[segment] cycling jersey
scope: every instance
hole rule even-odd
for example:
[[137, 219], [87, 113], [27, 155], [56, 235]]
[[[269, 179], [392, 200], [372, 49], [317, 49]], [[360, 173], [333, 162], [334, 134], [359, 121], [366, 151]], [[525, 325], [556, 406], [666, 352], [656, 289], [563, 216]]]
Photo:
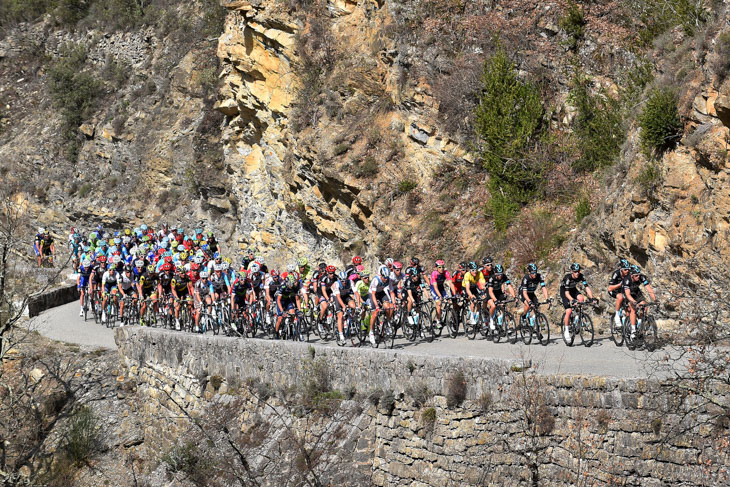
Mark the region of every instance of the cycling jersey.
[[409, 277], [404, 281], [403, 288], [405, 292], [410, 291], [414, 300], [420, 300], [421, 294], [422, 293], [418, 292], [421, 286], [424, 282], [420, 275], [415, 280]]
[[519, 290], [520, 296], [524, 290], [533, 295], [538, 287], [544, 287], [545, 283], [543, 277], [538, 272], [533, 279], [528, 273], [523, 278], [520, 285]]
[[[614, 286], [619, 284], [623, 284], [624, 277], [621, 272], [621, 269], [617, 269], [617, 270], [613, 272], [609, 281], [608, 286]], [[609, 295], [615, 298], [618, 294], [622, 293], [622, 285], [620, 287], [612, 291], [608, 291]], [[626, 277], [629, 277], [628, 272]]]
[[242, 278], [241, 276], [236, 279], [231, 287], [231, 294], [238, 296], [245, 296], [246, 292], [251, 288], [250, 283], [244, 276]]
[[447, 280], [451, 280], [452, 278], [449, 272], [445, 271], [442, 273], [438, 272], [438, 270], [434, 270], [431, 274], [431, 288], [438, 287], [439, 291], [443, 294], [444, 290], [444, 285]]
[[[323, 288], [328, 291], [337, 280], [335, 276], [330, 276], [329, 274], [325, 274], [320, 280], [319, 285], [317, 289], [318, 296], [323, 299], [324, 297]], [[328, 295], [329, 297], [329, 292]]]
[[622, 286], [623, 291], [629, 290], [630, 295], [636, 300], [640, 300], [639, 298], [643, 297], [641, 286], [645, 286], [649, 284], [649, 280], [644, 274], [640, 274], [638, 280], [634, 281], [630, 274], [623, 279]]
[[577, 286], [581, 285], [588, 288], [588, 285], [582, 273], [578, 273], [577, 277], [573, 278], [572, 273], [567, 273], [563, 278], [560, 285], [559, 292], [564, 309], [570, 308], [570, 301], [566, 296], [566, 291], [572, 300], [576, 300], [579, 294]]
[[104, 274], [106, 271], [106, 269], [101, 269], [101, 267], [97, 264], [93, 269], [93, 282], [96, 284], [101, 284], [102, 282], [102, 278]]
[[171, 285], [179, 295], [188, 293], [188, 287], [189, 279], [185, 276], [181, 276], [177, 275], [172, 278]]
[[353, 293], [353, 289], [351, 285], [349, 280], [345, 281], [344, 284], [338, 280], [331, 286], [332, 295], [339, 295], [342, 300], [346, 303], [351, 298]]
[[274, 295], [278, 290], [281, 284], [281, 281], [279, 277], [268, 276], [264, 284], [264, 290], [269, 290], [269, 296]]
[[118, 276], [116, 272], [117, 271], [109, 270], [103, 274], [102, 279], [102, 284], [106, 292], [110, 292], [114, 288], [117, 286], [118, 280]]
[[377, 294], [384, 293], [385, 289], [389, 287], [389, 279], [385, 278], [385, 279], [380, 275], [379, 275], [372, 279], [369, 289], [370, 294], [371, 293], [375, 292], [377, 296]]
[[504, 296], [503, 286], [510, 284], [511, 282], [506, 274], [501, 274], [501, 277], [497, 277], [497, 275], [493, 275], [488, 282], [488, 288], [492, 289], [494, 295], [498, 300], [502, 300]]
[[362, 280], [358, 280], [355, 284], [355, 291], [359, 294], [362, 299], [366, 299], [368, 295], [369, 291], [369, 286]]
[[145, 270], [139, 277], [138, 281], [141, 286], [143, 290], [149, 290], [153, 289], [156, 285], [157, 280], [155, 276], [151, 275]]
[[171, 290], [172, 280], [174, 275], [170, 272], [163, 272], [159, 274], [158, 281], [163, 290], [164, 294], [170, 294]]
[[486, 281], [482, 272], [478, 271], [476, 275], [474, 275], [470, 272], [466, 272], [463, 278], [462, 283], [464, 288], [469, 288], [473, 295], [479, 288], [484, 289], [486, 286]]
[[212, 286], [209, 280], [204, 282], [201, 278], [195, 285], [195, 292], [199, 295], [201, 299], [207, 296], [213, 292]]
[[221, 276], [214, 275], [210, 278], [210, 282], [212, 287], [216, 293], [220, 293], [227, 292], [227, 289], [231, 286], [227, 275], [221, 273]]
[[391, 291], [395, 292], [401, 287], [402, 287], [401, 283], [405, 280], [405, 275], [401, 270], [400, 275], [396, 275], [395, 271], [391, 271], [389, 278], [390, 283], [389, 286]]
[[133, 276], [129, 278], [126, 274], [126, 273], [122, 273], [118, 276], [119, 278], [119, 284], [121, 284], [121, 286], [125, 293], [129, 292], [129, 290], [133, 288], [134, 284]]

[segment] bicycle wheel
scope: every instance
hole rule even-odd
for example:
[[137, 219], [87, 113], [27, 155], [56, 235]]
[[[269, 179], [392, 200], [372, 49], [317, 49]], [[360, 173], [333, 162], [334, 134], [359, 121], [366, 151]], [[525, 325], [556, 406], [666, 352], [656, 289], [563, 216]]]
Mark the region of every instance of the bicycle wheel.
[[478, 312], [476, 320], [472, 320], [472, 316], [470, 315], [465, 319], [464, 324], [464, 332], [466, 336], [469, 340], [475, 340], [477, 332], [481, 329], [482, 325], [482, 312]]
[[456, 312], [450, 305], [444, 312], [443, 318], [450, 335], [452, 339], [457, 337], [459, 329], [459, 323], [456, 314]]
[[357, 329], [357, 337], [360, 344], [361, 345], [368, 341], [368, 337], [369, 331], [369, 327], [366, 322], [367, 313], [364, 313], [355, 319]]
[[518, 339], [518, 332], [516, 324], [513, 316], [510, 312], [506, 311], [504, 313], [504, 321], [503, 323], [505, 335], [510, 344], [515, 344]]
[[615, 319], [616, 313], [613, 313], [609, 319], [610, 321], [610, 327], [611, 337], [616, 346], [621, 347], [624, 343], [623, 326], [616, 326]]
[[409, 314], [405, 305], [399, 310], [398, 316], [398, 322], [404, 338], [410, 340], [413, 333], [413, 329], [415, 326], [412, 315]]
[[566, 345], [570, 347], [573, 345], [575, 337], [573, 328], [572, 324], [575, 319], [574, 315], [575, 314], [571, 315], [567, 330], [567, 336], [565, 331], [564, 322], [564, 318], [561, 322], [561, 335]]
[[541, 345], [546, 346], [550, 343], [550, 331], [549, 322], [547, 318], [543, 313], [537, 312], [535, 316], [535, 330], [538, 339]]
[[525, 345], [530, 345], [532, 340], [533, 329], [529, 322], [527, 317], [523, 314], [520, 318], [519, 323], [519, 329], [520, 335], [522, 340]]
[[657, 326], [655, 320], [652, 316], [647, 316], [644, 320], [642, 324], [642, 331], [644, 338], [644, 346], [647, 351], [654, 351], [658, 346], [658, 333]]
[[503, 312], [501, 309], [497, 309], [493, 318], [495, 330], [491, 330], [491, 325], [489, 328], [489, 333], [491, 336], [494, 343], [499, 343], [502, 338], [506, 336], [504, 332], [503, 325], [504, 320], [503, 317]]
[[594, 338], [594, 328], [591, 317], [587, 314], [583, 314], [581, 318], [580, 326], [578, 330], [581, 340], [582, 344], [587, 347], [593, 346]]
[[386, 319], [384, 323], [384, 333], [386, 344], [391, 350], [394, 346], [394, 344], [397, 332], [396, 324], [394, 323], [393, 319]]
[[87, 316], [89, 308], [89, 303], [88, 292], [85, 292], [84, 295], [83, 305], [82, 305], [84, 321], [85, 323], [87, 320]]

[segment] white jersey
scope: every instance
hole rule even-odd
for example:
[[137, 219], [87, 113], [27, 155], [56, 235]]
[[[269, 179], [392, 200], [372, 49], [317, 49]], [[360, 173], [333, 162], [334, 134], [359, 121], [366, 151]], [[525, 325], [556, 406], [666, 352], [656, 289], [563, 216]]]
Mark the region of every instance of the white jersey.
[[405, 275], [403, 271], [401, 269], [400, 275], [396, 276], [395, 272], [391, 271], [390, 273], [389, 280], [390, 284], [389, 286], [391, 291], [394, 291], [400, 287], [401, 287], [401, 284], [404, 280]]
[[134, 283], [134, 276], [127, 277], [126, 273], [122, 273], [118, 275], [119, 281], [118, 281], [121, 285], [123, 290], [126, 292], [131, 288], [133, 287]]
[[102, 286], [108, 285], [115, 286], [119, 283], [119, 276], [117, 272], [113, 270], [108, 270], [103, 273], [102, 279]]

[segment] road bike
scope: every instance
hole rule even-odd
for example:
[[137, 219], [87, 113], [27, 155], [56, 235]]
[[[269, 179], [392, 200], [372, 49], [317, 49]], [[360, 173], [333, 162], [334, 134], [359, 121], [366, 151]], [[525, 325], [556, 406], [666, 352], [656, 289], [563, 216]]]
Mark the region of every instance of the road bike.
[[471, 308], [467, 303], [462, 304], [466, 312], [464, 319], [464, 332], [468, 339], [474, 340], [478, 331], [485, 337], [488, 333], [489, 313], [483, 303], [486, 299], [486, 295], [479, 295], [470, 299], [471, 302], [477, 310], [474, 315], [472, 315]]
[[645, 303], [637, 305], [636, 316], [636, 332], [632, 338], [630, 318], [627, 314], [624, 318], [622, 324], [624, 341], [629, 350], [634, 350], [643, 346], [648, 351], [654, 351], [658, 345], [658, 332], [656, 322], [654, 318], [649, 312], [650, 308], [658, 306], [656, 302], [652, 303]]
[[396, 334], [396, 323], [393, 322], [395, 315], [388, 317], [387, 312], [384, 308], [381, 308], [378, 313], [374, 323], [371, 317], [371, 325], [375, 338], [375, 348], [379, 348], [381, 343], [388, 348], [393, 348]]
[[488, 339], [490, 336], [494, 343], [498, 343], [503, 338], [513, 344], [517, 342], [517, 332], [513, 315], [506, 309], [506, 306], [511, 303], [515, 302], [514, 298], [498, 301], [495, 304], [496, 307], [492, 321], [489, 326], [489, 330]]
[[583, 345], [589, 347], [593, 344], [594, 338], [594, 326], [591, 318], [584, 309], [588, 306], [595, 307], [597, 300], [593, 299], [581, 302], [577, 300], [572, 301], [571, 306], [573, 311], [568, 324], [568, 332], [566, 335], [564, 326], [565, 312], [563, 313], [561, 321], [561, 334], [566, 345], [573, 346], [575, 337], [579, 336]]
[[554, 300], [551, 298], [544, 302], [530, 302], [527, 312], [521, 315], [519, 322], [519, 327], [520, 335], [524, 344], [529, 345], [532, 341], [534, 335], [542, 346], [547, 346], [550, 340], [550, 333], [549, 322], [546, 316], [539, 310], [540, 306], [547, 304], [549, 310]]
[[341, 339], [338, 332], [337, 339], [337, 345], [342, 346], [349, 344], [353, 346], [361, 346], [361, 341], [359, 331], [361, 327], [360, 317], [362, 313], [361, 309], [357, 308], [352, 308], [347, 305], [343, 313], [343, 333], [342, 331], [343, 338]]
[[609, 327], [612, 339], [616, 346], [621, 347], [624, 343], [624, 339], [623, 328], [624, 322], [628, 323], [628, 311], [625, 300], [624, 300], [618, 312], [619, 316], [619, 325], [616, 324], [615, 319], [617, 312], [612, 313], [609, 318], [610, 322]]

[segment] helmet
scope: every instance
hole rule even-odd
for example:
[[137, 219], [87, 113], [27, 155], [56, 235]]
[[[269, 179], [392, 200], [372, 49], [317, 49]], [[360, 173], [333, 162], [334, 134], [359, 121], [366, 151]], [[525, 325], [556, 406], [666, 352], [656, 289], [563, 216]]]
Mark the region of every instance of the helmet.
[[97, 260], [100, 263], [106, 263], [107, 259], [106, 256], [102, 255], [98, 257]]
[[202, 264], [203, 260], [203, 257], [199, 255], [197, 255], [193, 258], [193, 262], [196, 264]]
[[639, 275], [641, 272], [641, 270], [639, 266], [637, 265], [633, 265], [630, 267], [630, 271], [631, 275]]
[[416, 277], [418, 274], [418, 270], [413, 267], [407, 269], [406, 274], [412, 277]]
[[122, 243], [121, 238], [117, 237], [113, 239], [115, 240], [114, 241], [115, 245], [118, 245]]
[[140, 230], [143, 232], [145, 232], [148, 228], [146, 224], [142, 224], [141, 226], [140, 224]]
[[326, 270], [328, 274], [334, 273], [336, 271], [336, 267], [334, 265], [331, 265], [327, 266]]
[[435, 264], [436, 267], [443, 267], [445, 264], [443, 260], [440, 259], [436, 261]]
[[207, 270], [201, 270], [200, 274], [199, 275], [201, 279], [204, 279], [209, 277], [209, 274]]
[[471, 271], [476, 271], [478, 268], [477, 262], [471, 261], [468, 264], [468, 269]]
[[296, 285], [297, 281], [296, 277], [292, 274], [289, 274], [287, 277], [286, 282], [286, 286], [291, 289], [292, 287], [293, 289]]
[[397, 261], [393, 263], [394, 270], [395, 269], [402, 269], [403, 266], [401, 262]]
[[410, 260], [410, 262], [412, 266], [416, 266], [419, 265], [420, 261], [417, 257], [412, 257]]
[[575, 262], [571, 264], [570, 269], [573, 272], [579, 272], [581, 269], [581, 265], [576, 262]]
[[358, 273], [360, 273], [364, 270], [364, 266], [362, 265], [357, 265], [356, 268], [355, 268]]
[[495, 274], [503, 274], [504, 270], [503, 271], [503, 267], [501, 264], [497, 264], [494, 269], [495, 270]]
[[458, 264], [458, 269], [461, 270], [465, 270], [467, 269], [469, 265], [466, 261], [463, 261]]
[[296, 266], [294, 264], [291, 264], [287, 265], [287, 272], [291, 273], [295, 271], [296, 271]]
[[379, 270], [379, 272], [380, 276], [384, 278], [388, 278], [390, 273], [388, 268], [386, 267], [388, 266], [382, 266]]
[[326, 263], [322, 262], [318, 264], [318, 267], [321, 271], [325, 271], [327, 266]]
[[370, 275], [369, 271], [365, 270], [361, 271], [359, 273], [361, 279], [369, 278], [370, 276]]
[[141, 269], [144, 267], [144, 261], [140, 259], [141, 260], [136, 260], [134, 264], [136, 268]]
[[153, 274], [155, 273], [155, 266], [153, 265], [148, 265], [147, 269], [148, 273]]
[[218, 251], [214, 253], [213, 258], [215, 259], [219, 259], [221, 258], [220, 251], [219, 253]]
[[185, 271], [184, 267], [180, 266], [175, 269], [176, 276], [177, 275], [184, 275], [185, 273]]
[[177, 249], [178, 252], [181, 252], [185, 250], [185, 249], [184, 245], [180, 244], [181, 245], [178, 245], [176, 249]]
[[171, 263], [172, 261], [173, 260], [171, 255], [165, 255], [164, 260], [165, 263]]
[[159, 243], [161, 244], [159, 244], [162, 249], [167, 249], [168, 245], [168, 241], [164, 240]]
[[362, 264], [362, 259], [361, 257], [356, 255], [352, 258], [352, 262], [354, 265], [358, 265]]
[[220, 265], [222, 271], [225, 271], [229, 269], [229, 263], [227, 262], [222, 262]]
[[214, 264], [213, 269], [214, 267], [214, 271], [222, 271], [222, 264]]
[[172, 264], [166, 262], [159, 268], [164, 272], [168, 272], [172, 270], [173, 268]]
[[619, 265], [620, 269], [630, 270], [631, 266], [628, 260], [624, 258], [622, 258], [621, 260], [620, 258]]
[[261, 264], [262, 262], [263, 264], [264, 260], [263, 256], [259, 255], [256, 255], [253, 260]]
[[82, 265], [85, 267], [89, 267], [91, 264], [91, 260], [87, 258], [86, 258], [82, 261]]
[[279, 275], [279, 274], [278, 270], [274, 268], [270, 270], [270, 276], [275, 277]]
[[114, 255], [112, 260], [115, 265], [120, 263], [121, 261], [122, 260], [120, 255]]
[[338, 279], [342, 282], [346, 281], [348, 277], [346, 272], [344, 271], [340, 271], [337, 275]]
[[482, 259], [482, 265], [492, 264], [493, 262], [493, 260], [491, 256], [487, 256]]
[[40, 234], [44, 234], [45, 233], [45, 229], [43, 227], [39, 227], [38, 229], [38, 233]]
[[529, 263], [526, 267], [526, 269], [529, 274], [533, 274], [537, 273], [538, 269], [535, 263]]
[[306, 257], [302, 257], [298, 259], [298, 263], [297, 261], [299, 267], [304, 267], [308, 264], [308, 260]]
[[182, 262], [183, 261], [187, 260], [188, 256], [187, 252], [182, 252], [179, 254], [179, 258]]
[[256, 273], [260, 271], [260, 267], [258, 263], [254, 263], [251, 267], [251, 269], [252, 273]]
[[124, 266], [123, 271], [126, 272], [132, 272], [132, 267], [128, 264]]
[[385, 262], [385, 265], [389, 267], [393, 265], [394, 261], [392, 258], [387, 258]]
[[200, 264], [196, 263], [192, 263], [190, 267], [191, 270], [194, 271], [198, 271], [200, 268], [201, 267]]

